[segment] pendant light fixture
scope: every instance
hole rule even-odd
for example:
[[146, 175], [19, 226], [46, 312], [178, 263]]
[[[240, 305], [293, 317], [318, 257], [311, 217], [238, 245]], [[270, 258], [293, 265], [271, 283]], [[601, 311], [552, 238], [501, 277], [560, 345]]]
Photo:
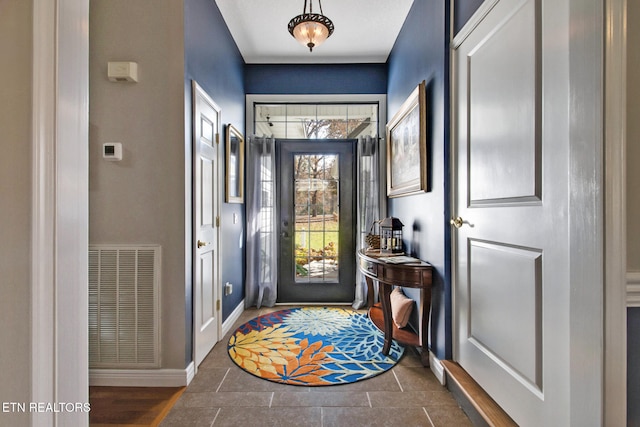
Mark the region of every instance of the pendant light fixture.
[[308, 47], [311, 53], [313, 48], [323, 43], [334, 31], [334, 26], [331, 20], [324, 15], [322, 9], [321, 0], [318, 1], [320, 13], [313, 13], [313, 0], [309, 0], [309, 10], [307, 14], [307, 0], [304, 3], [303, 13], [291, 19], [288, 25], [288, 30], [295, 39], [303, 45]]

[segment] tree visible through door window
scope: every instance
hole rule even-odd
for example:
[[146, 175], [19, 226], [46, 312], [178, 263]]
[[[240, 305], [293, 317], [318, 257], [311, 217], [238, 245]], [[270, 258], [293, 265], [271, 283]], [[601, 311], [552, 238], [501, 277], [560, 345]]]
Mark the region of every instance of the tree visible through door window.
[[339, 228], [339, 183], [338, 168], [339, 156], [328, 154], [303, 154], [294, 156], [294, 183], [295, 193], [294, 197], [295, 219], [295, 254], [296, 282], [312, 281], [316, 282], [323, 281], [336, 282], [338, 278]]

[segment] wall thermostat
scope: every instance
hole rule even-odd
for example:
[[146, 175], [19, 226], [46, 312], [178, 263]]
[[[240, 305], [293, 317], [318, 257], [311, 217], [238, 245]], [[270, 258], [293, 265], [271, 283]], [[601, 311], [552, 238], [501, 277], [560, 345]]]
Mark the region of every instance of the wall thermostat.
[[107, 160], [118, 161], [122, 160], [122, 144], [118, 142], [103, 143], [103, 158]]

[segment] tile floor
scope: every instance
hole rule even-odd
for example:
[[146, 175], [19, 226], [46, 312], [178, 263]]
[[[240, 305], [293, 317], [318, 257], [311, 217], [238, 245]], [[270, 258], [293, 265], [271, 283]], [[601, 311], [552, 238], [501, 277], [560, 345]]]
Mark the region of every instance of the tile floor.
[[[313, 426], [323, 427], [344, 426], [352, 427], [367, 426], [404, 426], [463, 427], [472, 425], [449, 392], [438, 381], [429, 369], [422, 367], [418, 355], [408, 348], [401, 361], [389, 371], [374, 378], [346, 385], [319, 387], [304, 387], [279, 384], [257, 378], [243, 371], [233, 363], [225, 351], [230, 332], [214, 348], [200, 366], [197, 375], [160, 425], [162, 427], [207, 426], [234, 426], [258, 427]], [[283, 307], [246, 310], [231, 330], [254, 317]]]

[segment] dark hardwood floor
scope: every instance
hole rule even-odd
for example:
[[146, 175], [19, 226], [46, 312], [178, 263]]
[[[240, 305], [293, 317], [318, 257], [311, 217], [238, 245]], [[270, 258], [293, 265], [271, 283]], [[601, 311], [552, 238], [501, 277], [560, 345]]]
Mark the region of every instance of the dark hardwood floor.
[[160, 423], [187, 387], [90, 387], [89, 394], [89, 400], [91, 407], [89, 415], [89, 422], [92, 427], [106, 426], [110, 427], [119, 426], [123, 427], [156, 426]]

